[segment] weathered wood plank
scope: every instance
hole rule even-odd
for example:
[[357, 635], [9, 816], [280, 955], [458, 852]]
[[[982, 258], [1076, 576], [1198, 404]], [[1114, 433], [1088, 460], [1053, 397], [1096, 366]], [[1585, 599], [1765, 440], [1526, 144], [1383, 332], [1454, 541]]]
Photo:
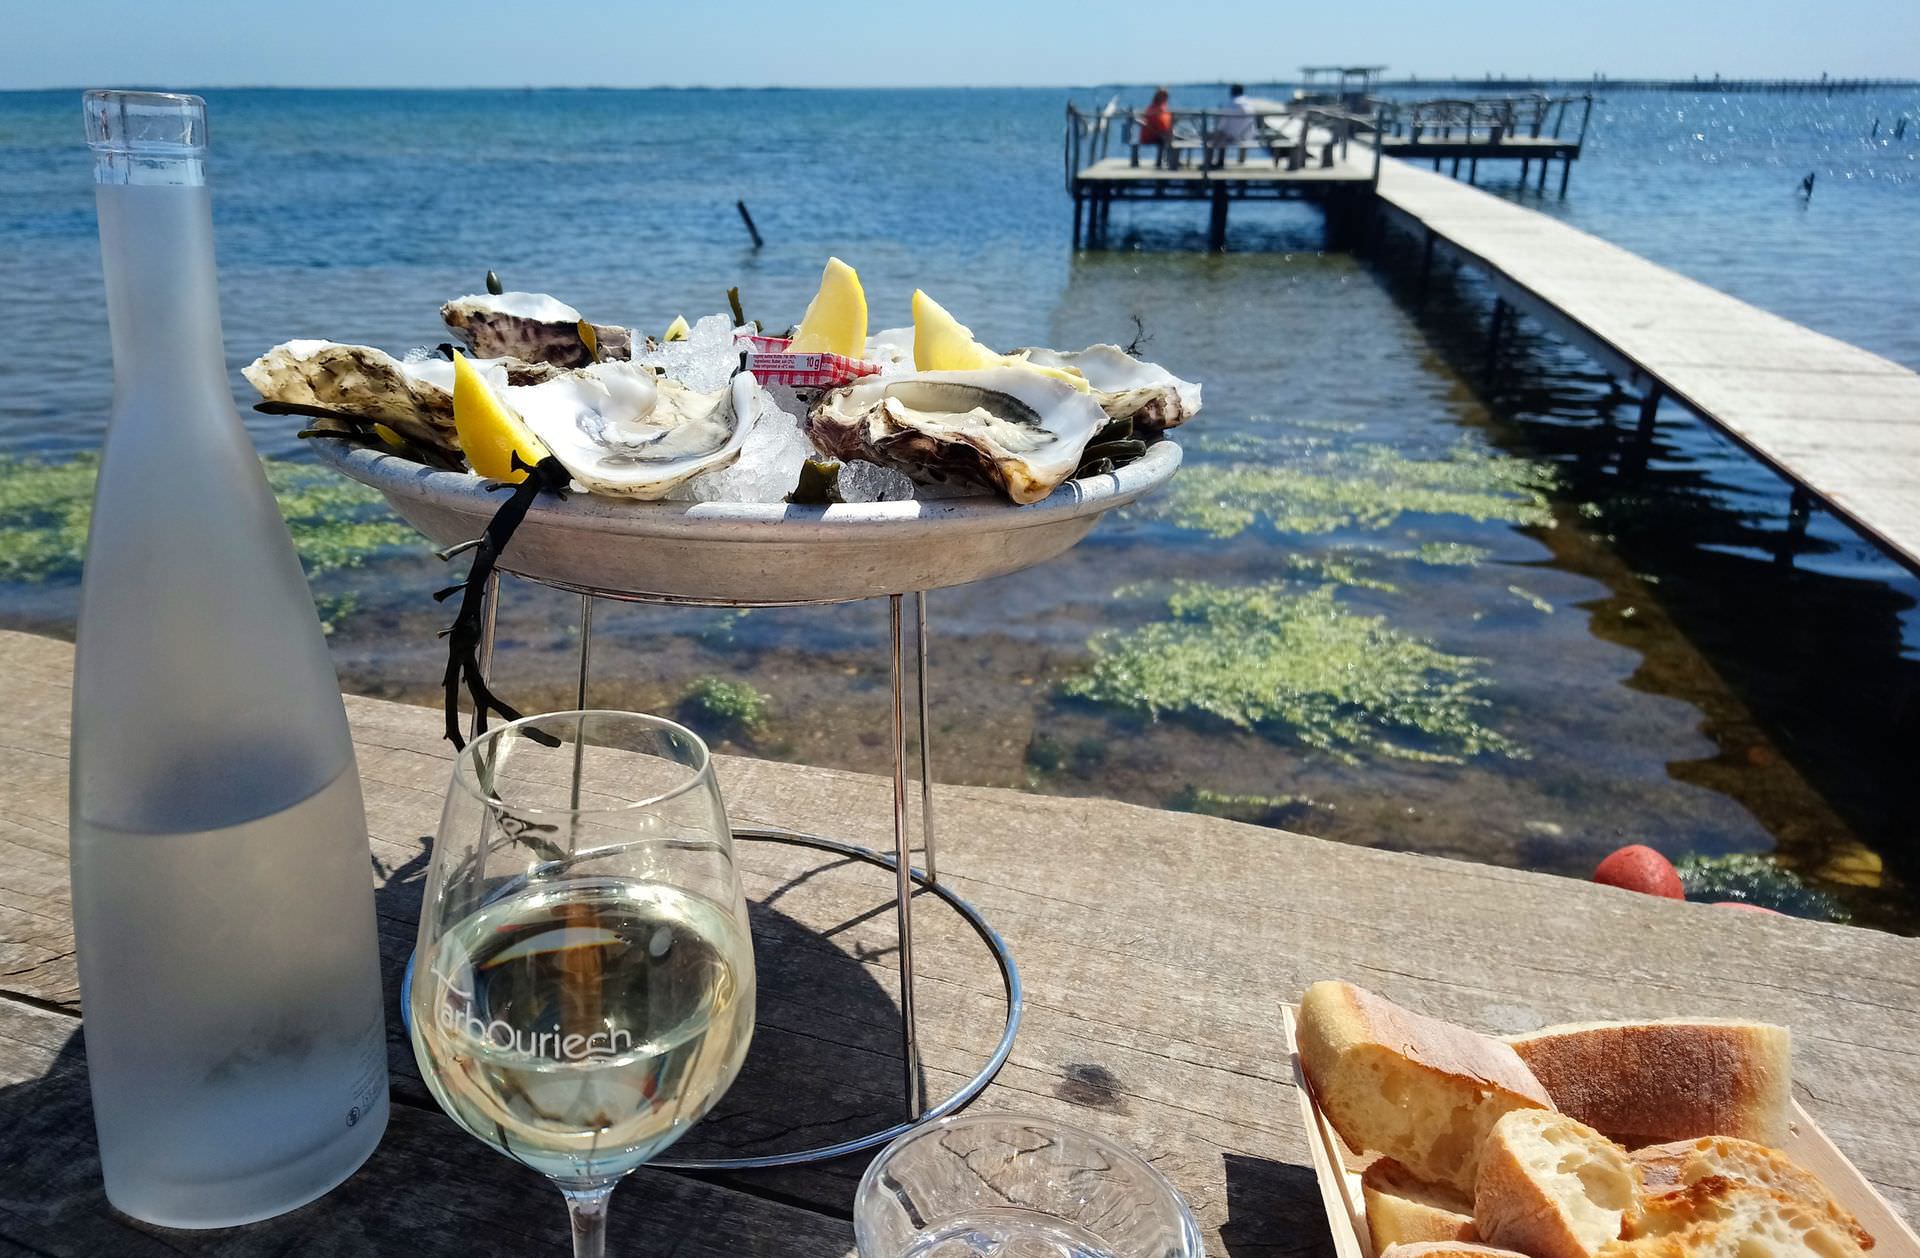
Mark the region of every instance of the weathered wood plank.
[[[1328, 1240], [1282, 1046], [1278, 1006], [1315, 978], [1345, 976], [1432, 1012], [1500, 1032], [1582, 1017], [1726, 1014], [1774, 1019], [1795, 1027], [1800, 1098], [1867, 1175], [1909, 1214], [1920, 1201], [1920, 1157], [1886, 1098], [1919, 1087], [1920, 943], [1873, 932], [1683, 905], [1520, 871], [1348, 847], [1239, 824], [1112, 803], [940, 787], [942, 877], [984, 911], [1013, 947], [1027, 985], [1028, 1013], [1011, 1060], [982, 1104], [1047, 1113], [1098, 1127], [1153, 1157], [1193, 1201], [1211, 1244], [1231, 1256], [1324, 1251]], [[756, 1152], [794, 1137], [821, 1138], [891, 1114], [897, 1098], [892, 927], [885, 874], [867, 867], [818, 872], [814, 854], [742, 845], [763, 975], [759, 1081], [745, 1078], [698, 1139]], [[411, 943], [425, 852], [448, 776], [448, 754], [432, 711], [354, 698], [349, 702], [368, 805], [390, 991]], [[50, 956], [71, 948], [65, 903], [12, 890], [64, 879], [65, 769], [49, 770], [34, 749], [63, 745], [70, 647], [20, 635], [0, 635], [0, 667], [24, 679], [16, 720], [0, 730], [0, 761], [16, 822], [37, 837], [0, 861], [0, 894], [38, 912], [37, 945]], [[998, 976], [964, 925], [922, 895], [915, 930], [928, 1086], [945, 1090], [977, 1067], [1001, 1019]], [[725, 757], [718, 766], [734, 821], [809, 830], [879, 847], [890, 842], [889, 786], [882, 778]], [[863, 1158], [830, 1167], [729, 1179], [727, 1184], [844, 1215]], [[35, 999], [71, 1003], [70, 971], [48, 960], [0, 982]], [[426, 1105], [408, 1047], [395, 1036], [395, 1094]], [[466, 1137], [449, 1136], [446, 1161], [478, 1167], [499, 1159]], [[0, 947], [15, 946], [8, 923], [0, 919]], [[0, 1128], [0, 1162], [12, 1149]]]
[[[500, 1258], [571, 1252], [565, 1209], [558, 1193], [537, 1175], [481, 1148], [435, 1109], [396, 1104], [384, 1139], [368, 1164], [321, 1202], [243, 1229], [183, 1231], [140, 1225], [112, 1210], [102, 1193], [78, 1019], [0, 999], [0, 1207], [0, 1247], [44, 1256], [143, 1258], [147, 1255], [217, 1255], [223, 1258], [299, 1254], [306, 1258], [356, 1258], [387, 1253], [423, 1258]], [[610, 1230], [617, 1252], [687, 1255], [845, 1258], [853, 1248], [846, 1221], [669, 1173], [642, 1170], [615, 1193]]]
[[[1813, 493], [1908, 567], [1920, 571], [1920, 506], [1916, 506], [1912, 474], [1920, 449], [1920, 373], [1806, 328], [1532, 210], [1396, 159], [1381, 165], [1376, 195], [1418, 227], [1429, 229], [1494, 276], [1534, 297], [1581, 342], [1595, 338], [1626, 365], [1706, 420], [1733, 434], [1779, 471]], [[1811, 457], [1805, 427], [1809, 420], [1834, 421], [1825, 437], [1846, 447], [1847, 460]]]

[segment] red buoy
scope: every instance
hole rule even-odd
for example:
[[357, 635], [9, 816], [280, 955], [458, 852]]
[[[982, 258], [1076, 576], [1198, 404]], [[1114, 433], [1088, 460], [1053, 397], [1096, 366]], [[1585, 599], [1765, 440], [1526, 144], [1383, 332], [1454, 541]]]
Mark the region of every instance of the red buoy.
[[1661, 854], [1648, 846], [1636, 844], [1619, 848], [1604, 858], [1596, 868], [1593, 878], [1596, 882], [1665, 898], [1685, 899], [1684, 887], [1674, 866]]

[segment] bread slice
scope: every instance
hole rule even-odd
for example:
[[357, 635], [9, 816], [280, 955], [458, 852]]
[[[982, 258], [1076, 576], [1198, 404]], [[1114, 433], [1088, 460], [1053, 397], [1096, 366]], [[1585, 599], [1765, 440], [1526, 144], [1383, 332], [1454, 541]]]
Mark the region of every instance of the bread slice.
[[1552, 1027], [1507, 1039], [1547, 1090], [1557, 1108], [1621, 1143], [1636, 1145], [1714, 1135], [1734, 1136], [1774, 1146], [1787, 1140], [1791, 1084], [1790, 1035], [1784, 1026], [1728, 1020], [1675, 1019], [1635, 1023], [1589, 1023]]
[[1494, 1127], [1482, 1157], [1473, 1203], [1476, 1227], [1485, 1240], [1541, 1258], [1587, 1258], [1621, 1237], [1626, 1222], [1639, 1216], [1640, 1176], [1626, 1151], [1596, 1131], [1564, 1115], [1542, 1110], [1517, 1110], [1504, 1115]]
[[1397, 1244], [1443, 1241], [1479, 1241], [1479, 1235], [1474, 1226], [1471, 1201], [1453, 1189], [1420, 1181], [1393, 1159], [1383, 1157], [1375, 1160], [1362, 1171], [1361, 1179], [1366, 1218], [1376, 1255]]
[[1607, 1247], [1600, 1258], [1864, 1258], [1864, 1252], [1847, 1231], [1804, 1203], [1777, 1192], [1711, 1175], [1684, 1188], [1649, 1198], [1626, 1238]]
[[1782, 1152], [1733, 1137], [1716, 1136], [1641, 1148], [1630, 1155], [1642, 1171], [1643, 1182], [1648, 1194], [1674, 1193], [1713, 1176], [1738, 1184], [1759, 1187], [1793, 1199], [1814, 1210], [1848, 1234], [1863, 1249], [1873, 1248], [1874, 1240], [1853, 1215], [1836, 1200], [1817, 1176], [1799, 1166]]
[[1432, 1241], [1399, 1243], [1379, 1253], [1379, 1258], [1528, 1258], [1514, 1251], [1466, 1241]]
[[1471, 1194], [1481, 1147], [1497, 1118], [1513, 1108], [1551, 1108], [1546, 1092], [1510, 1046], [1458, 1026], [1406, 1010], [1381, 997], [1346, 983], [1320, 982], [1309, 987], [1302, 998], [1296, 1036], [1302, 1067], [1321, 1110], [1350, 1147], [1389, 1155], [1419, 1179]]

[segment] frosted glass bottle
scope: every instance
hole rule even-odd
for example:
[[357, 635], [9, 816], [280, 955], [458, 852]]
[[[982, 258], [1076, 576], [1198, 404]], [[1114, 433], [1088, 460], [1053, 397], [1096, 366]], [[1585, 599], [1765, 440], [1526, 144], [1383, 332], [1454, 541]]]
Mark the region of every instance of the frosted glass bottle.
[[205, 104], [195, 96], [91, 91], [85, 95], [111, 331], [115, 385], [83, 575], [72, 721], [71, 870], [87, 1054], [106, 1194], [122, 1212], [167, 1227], [219, 1227], [267, 1218], [320, 1196], [351, 1174], [377, 1145], [388, 1116], [385, 1036], [367, 836], [354, 758], [337, 682], [306, 581], [230, 392], [221, 338], [205, 155]]

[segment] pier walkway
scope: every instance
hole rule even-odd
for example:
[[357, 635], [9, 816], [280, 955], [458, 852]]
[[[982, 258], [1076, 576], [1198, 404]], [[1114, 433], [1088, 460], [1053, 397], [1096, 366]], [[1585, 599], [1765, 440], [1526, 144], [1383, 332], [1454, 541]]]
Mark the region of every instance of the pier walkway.
[[[1382, 160], [1374, 190], [1388, 221], [1425, 239], [1425, 266], [1436, 243], [1446, 244], [1488, 275], [1502, 304], [1539, 320], [1599, 361], [1642, 398], [1642, 435], [1650, 435], [1660, 399], [1671, 398], [1722, 430], [1796, 486], [1796, 515], [1812, 496], [1915, 572], [1920, 572], [1920, 374], [1880, 356], [1791, 322], [1536, 211], [1402, 161]], [[1496, 337], [1506, 311], [1496, 308]]]

